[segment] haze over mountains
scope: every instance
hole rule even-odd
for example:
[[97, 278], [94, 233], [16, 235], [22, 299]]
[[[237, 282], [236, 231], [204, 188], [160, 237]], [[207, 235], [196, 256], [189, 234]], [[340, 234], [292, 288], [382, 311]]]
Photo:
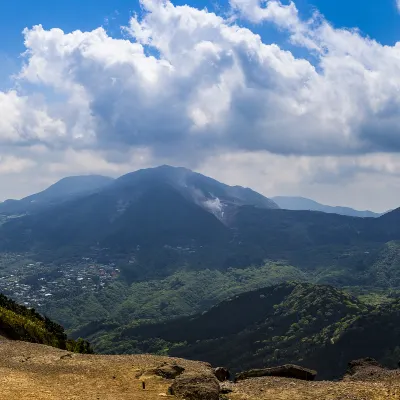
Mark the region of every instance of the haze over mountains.
[[[303, 210], [318, 211], [343, 215], [361, 217], [377, 217], [383, 214], [366, 210], [360, 211], [349, 207], [333, 206], [328, 206], [307, 198], [296, 196], [276, 196], [269, 199], [251, 189], [238, 186], [229, 186], [207, 177], [184, 168], [165, 166], [130, 173], [117, 179], [117, 186], [123, 182], [133, 184], [135, 180], [158, 180], [163, 179], [176, 189], [185, 194], [186, 198], [191, 198], [216, 215], [222, 218], [223, 208], [229, 205], [252, 205], [265, 208], [280, 208], [290, 210]], [[48, 206], [55, 205], [82, 196], [97, 192], [114, 182], [114, 178], [98, 175], [67, 176], [41, 192], [26, 197], [20, 200], [10, 199], [0, 203], [0, 214], [6, 215], [25, 214], [33, 213], [44, 209]]]
[[[377, 217], [383, 214], [367, 210], [361, 211], [348, 207], [324, 205], [311, 199], [298, 196], [276, 196], [269, 199], [250, 189], [237, 186], [230, 186], [184, 168], [165, 166], [130, 173], [115, 180], [120, 183], [126, 184], [131, 180], [131, 185], [136, 180], [164, 180], [174, 187], [179, 189], [181, 193], [186, 192], [185, 196], [193, 199], [202, 204], [207, 209], [222, 217], [223, 209], [229, 203], [237, 205], [253, 205], [266, 208], [280, 208], [290, 210], [303, 210], [318, 211], [358, 217]], [[71, 200], [77, 197], [96, 192], [114, 182], [114, 178], [98, 175], [67, 176], [41, 192], [26, 197], [20, 200], [7, 200], [0, 204], [0, 214], [8, 215], [30, 213], [43, 209], [47, 206]]]
[[15, 212], [30, 213], [43, 208], [44, 206], [71, 200], [76, 197], [91, 194], [114, 183], [108, 190], [119, 190], [124, 187], [129, 187], [133, 190], [140, 185], [156, 185], [162, 183], [168, 184], [186, 197], [201, 205], [206, 209], [219, 215], [223, 212], [223, 208], [230, 204], [239, 205], [251, 205], [268, 208], [279, 208], [276, 204], [271, 200], [248, 188], [226, 185], [215, 180], [181, 167], [173, 167], [165, 165], [158, 167], [141, 170], [124, 175], [117, 179], [98, 175], [87, 175], [67, 177], [62, 179], [41, 192], [31, 195], [20, 200], [7, 200], [0, 204], [0, 213], [9, 214]]

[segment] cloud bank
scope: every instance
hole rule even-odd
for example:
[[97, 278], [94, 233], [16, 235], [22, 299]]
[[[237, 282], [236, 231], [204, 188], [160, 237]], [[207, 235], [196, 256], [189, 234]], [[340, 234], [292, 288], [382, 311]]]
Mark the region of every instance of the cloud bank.
[[[0, 160], [0, 176], [17, 171], [49, 171], [45, 176], [46, 182], [59, 175], [79, 172], [122, 173], [139, 167], [168, 162], [198, 169], [218, 178], [233, 171], [247, 159], [248, 177], [241, 182], [270, 195], [288, 191], [290, 181], [293, 194], [315, 185], [337, 191], [337, 186], [357, 181], [365, 191], [373, 178], [385, 176], [393, 191], [397, 190], [400, 141], [400, 44], [384, 46], [354, 30], [336, 29], [317, 12], [308, 20], [302, 20], [294, 3], [283, 4], [278, 1], [231, 0], [231, 16], [226, 17], [188, 6], [176, 6], [169, 1], [141, 0], [142, 13], [133, 17], [124, 29], [125, 39], [111, 38], [102, 27], [92, 31], [66, 33], [59, 29], [44, 30], [40, 25], [24, 30], [25, 47], [24, 65], [15, 78], [15, 87], [6, 92], [0, 92], [0, 143], [3, 149]], [[260, 24], [272, 24], [288, 34], [291, 45], [301, 48], [309, 57], [299, 58], [241, 25], [238, 18]], [[263, 170], [254, 186], [251, 176], [257, 170]], [[389, 207], [376, 198], [370, 207]], [[223, 159], [228, 160], [223, 174], [217, 166]], [[360, 196], [351, 195], [354, 204], [362, 206]], [[321, 188], [316, 197], [326, 201], [321, 194], [330, 192]], [[270, 183], [261, 185], [259, 181], [263, 176]], [[232, 182], [233, 174], [224, 178]]]

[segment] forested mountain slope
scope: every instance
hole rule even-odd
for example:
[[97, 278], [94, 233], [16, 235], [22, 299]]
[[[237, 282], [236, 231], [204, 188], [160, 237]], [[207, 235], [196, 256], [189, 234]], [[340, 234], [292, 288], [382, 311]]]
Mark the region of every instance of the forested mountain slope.
[[171, 355], [195, 359], [206, 360], [216, 365], [226, 365], [235, 370], [241, 370], [292, 363], [298, 364], [320, 371], [319, 378], [336, 378], [345, 370], [348, 360], [371, 356], [391, 366], [396, 366], [400, 354], [398, 345], [400, 314], [398, 299], [384, 306], [372, 307], [332, 287], [307, 284], [287, 283], [241, 294], [221, 303], [204, 313], [159, 324], [145, 325], [123, 329], [120, 336], [136, 342], [139, 349], [155, 351], [166, 351]]

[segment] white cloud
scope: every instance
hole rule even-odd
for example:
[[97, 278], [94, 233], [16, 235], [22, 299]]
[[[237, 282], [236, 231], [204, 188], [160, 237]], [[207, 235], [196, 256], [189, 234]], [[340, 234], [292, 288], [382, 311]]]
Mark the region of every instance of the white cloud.
[[[120, 146], [149, 146], [158, 154], [183, 154], [197, 150], [201, 158], [213, 147], [251, 150], [260, 149], [282, 154], [328, 154], [363, 153], [400, 148], [397, 126], [400, 122], [399, 104], [400, 70], [398, 61], [400, 46], [385, 47], [352, 31], [334, 30], [324, 19], [301, 22], [294, 4], [285, 5], [271, 0], [262, 9], [256, 0], [232, 0], [234, 6], [249, 18], [270, 21], [289, 31], [293, 41], [318, 53], [317, 68], [304, 59], [299, 59], [275, 45], [263, 43], [258, 35], [245, 28], [241, 28], [212, 13], [187, 6], [175, 7], [172, 3], [153, 0], [143, 0], [145, 14], [142, 19], [133, 18], [127, 31], [137, 42], [110, 38], [102, 28], [89, 32], [78, 31], [67, 34], [58, 29], [47, 31], [40, 26], [25, 31], [25, 43], [27, 47], [27, 62], [19, 78], [21, 85], [25, 82], [49, 88], [62, 97], [62, 106], [53, 105], [49, 111], [51, 120], [62, 121], [66, 131], [63, 135], [74, 145], [113, 148]], [[147, 48], [158, 51], [159, 58], [147, 55]]]
[[40, 98], [36, 97], [21, 96], [13, 89], [8, 92], [0, 92], [0, 114], [2, 117], [0, 120], [0, 143], [5, 144], [13, 143], [19, 145], [40, 142], [50, 142], [55, 144], [63, 140], [66, 134], [65, 124], [61, 119], [53, 118], [47, 113], [47, 108], [45, 104], [41, 104]]
[[400, 12], [400, 0], [395, 0], [396, 4], [396, 6], [399, 12]]
[[[309, 52], [315, 63], [299, 58], [275, 44], [264, 43], [258, 35], [224, 17], [188, 6], [175, 6], [168, 1], [142, 0], [143, 16], [132, 18], [125, 31], [126, 39], [112, 39], [102, 27], [87, 33], [79, 31], [65, 33], [59, 29], [45, 30], [40, 25], [24, 31], [26, 49], [24, 67], [17, 76], [15, 88], [0, 94], [0, 143], [7, 147], [3, 155], [34, 162], [38, 171], [46, 165], [51, 177], [78, 171], [96, 171], [116, 175], [139, 165], [154, 165], [163, 161], [195, 167], [207, 165], [208, 174], [221, 174], [218, 152], [232, 158], [231, 167], [243, 165], [237, 154], [252, 156], [259, 164], [249, 163], [255, 170], [264, 171], [257, 176], [244, 167], [250, 187], [253, 175], [259, 178], [270, 169], [268, 186], [261, 187], [264, 192], [302, 187], [328, 185], [375, 174], [386, 177], [396, 187], [397, 154], [400, 149], [400, 44], [385, 46], [362, 36], [355, 30], [334, 29], [318, 12], [309, 21], [302, 20], [294, 3], [283, 4], [276, 0], [231, 0], [233, 13], [256, 23], [271, 23], [288, 32], [291, 42]], [[143, 161], [133, 160], [140, 153]]]
[[253, 22], [258, 23], [264, 21], [269, 21], [273, 22], [279, 26], [292, 29], [296, 29], [301, 23], [299, 19], [298, 12], [295, 4], [291, 2], [287, 5], [282, 4], [280, 1], [274, 0], [268, 0], [262, 3], [258, 0], [230, 0], [230, 3], [233, 9], [239, 11], [240, 14]]

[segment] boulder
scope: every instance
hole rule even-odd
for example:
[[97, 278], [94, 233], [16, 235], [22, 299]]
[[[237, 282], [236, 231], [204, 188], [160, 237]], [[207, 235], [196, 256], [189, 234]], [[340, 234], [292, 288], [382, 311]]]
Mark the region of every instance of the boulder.
[[185, 373], [176, 378], [168, 391], [168, 393], [182, 399], [189, 400], [219, 400], [220, 390], [220, 386], [216, 377], [211, 373]]
[[149, 370], [144, 373], [146, 375], [154, 375], [162, 377], [166, 379], [174, 379], [185, 371], [185, 368], [182, 367], [176, 364], [169, 364], [165, 363], [153, 369]]
[[214, 373], [217, 378], [221, 383], [230, 379], [230, 374], [229, 370], [223, 367], [218, 367], [214, 369]]
[[368, 368], [383, 368], [381, 364], [373, 358], [367, 357], [368, 358], [364, 358], [350, 361], [348, 364], [348, 368], [346, 374], [353, 375], [359, 371]]
[[317, 374], [316, 371], [299, 366], [290, 364], [269, 368], [259, 369], [255, 369], [247, 371], [237, 374], [235, 378], [235, 382], [251, 378], [269, 376], [291, 378], [310, 381], [314, 380]]
[[371, 380], [380, 380], [394, 372], [382, 366], [379, 362], [372, 358], [363, 358], [361, 359], [354, 360], [348, 363], [348, 368], [345, 375], [344, 374], [343, 380], [350, 380], [355, 381], [362, 380], [360, 381]]

